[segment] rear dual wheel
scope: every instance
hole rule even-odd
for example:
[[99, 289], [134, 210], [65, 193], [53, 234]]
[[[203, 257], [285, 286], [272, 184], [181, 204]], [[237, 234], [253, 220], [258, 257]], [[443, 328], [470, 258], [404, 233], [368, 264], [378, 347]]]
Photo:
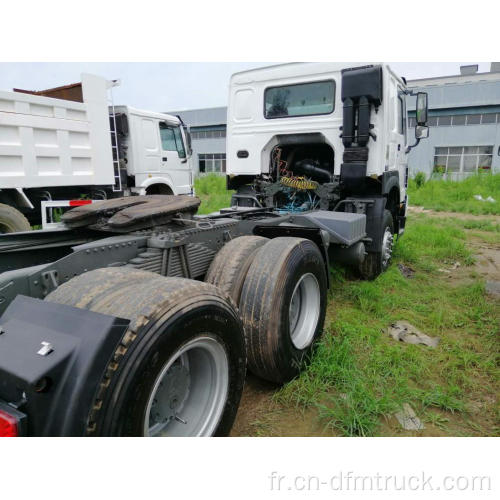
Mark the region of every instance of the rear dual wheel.
[[254, 236], [237, 238], [224, 246], [214, 260], [206, 279], [226, 292], [237, 304], [243, 321], [247, 345], [248, 367], [257, 376], [276, 383], [284, 383], [297, 376], [307, 363], [321, 334], [325, 317], [327, 284], [324, 261], [318, 246], [310, 240], [290, 237], [281, 237], [270, 240]]
[[165, 278], [152, 273], [124, 268], [106, 268], [85, 273], [62, 285], [49, 295], [46, 300], [130, 319], [130, 326], [109, 362], [88, 417], [87, 427], [89, 435], [113, 436], [214, 436], [227, 435], [232, 427], [243, 389], [246, 362], [244, 337], [241, 321], [233, 305], [216, 287], [195, 281], [178, 278]]

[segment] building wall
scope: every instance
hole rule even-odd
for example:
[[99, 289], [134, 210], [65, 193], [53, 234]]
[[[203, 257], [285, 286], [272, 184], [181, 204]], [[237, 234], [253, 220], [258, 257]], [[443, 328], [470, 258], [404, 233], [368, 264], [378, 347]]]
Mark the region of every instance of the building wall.
[[226, 139], [226, 132], [227, 108], [224, 107], [193, 110], [168, 112], [168, 114], [177, 115], [181, 117], [185, 124], [189, 126], [191, 130], [193, 155], [192, 160], [195, 175], [203, 174], [200, 170], [200, 166], [205, 168], [205, 173], [216, 171], [222, 175], [225, 171]]
[[[435, 158], [436, 154], [446, 150], [440, 148], [469, 147], [464, 153], [471, 151], [470, 147], [477, 146], [492, 146], [491, 171], [500, 172], [500, 73], [488, 73], [464, 76], [449, 77], [440, 79], [430, 79], [422, 81], [408, 82], [408, 86], [415, 92], [422, 91], [428, 93], [430, 125], [429, 138], [421, 141], [419, 145], [410, 152], [408, 159], [410, 174], [414, 175], [420, 171], [429, 176], [433, 175], [435, 163], [440, 165], [442, 158]], [[488, 121], [495, 117], [495, 123], [479, 124], [453, 125], [454, 116], [471, 115], [488, 115]], [[410, 124], [415, 114], [415, 97], [410, 96], [407, 100], [407, 105]], [[449, 172], [447, 178], [463, 178], [471, 174], [464, 171], [466, 160], [464, 156], [461, 172]], [[438, 121], [441, 116], [445, 117], [452, 116], [452, 125], [440, 126]], [[410, 144], [414, 142], [414, 127], [409, 126], [408, 137]], [[477, 153], [484, 152], [485, 148], [480, 148]], [[480, 167], [480, 171], [487, 170]], [[482, 157], [480, 161], [486, 159]]]

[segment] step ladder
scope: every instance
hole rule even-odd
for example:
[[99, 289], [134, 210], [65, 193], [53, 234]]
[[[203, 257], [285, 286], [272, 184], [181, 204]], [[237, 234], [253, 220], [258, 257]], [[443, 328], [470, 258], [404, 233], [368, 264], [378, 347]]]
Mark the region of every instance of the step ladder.
[[118, 86], [121, 82], [118, 80], [113, 80], [108, 83], [109, 87], [108, 102], [108, 108], [110, 111], [109, 118], [110, 116], [110, 124], [111, 142], [114, 174], [113, 192], [121, 192], [123, 189], [120, 168], [120, 163], [116, 122], [116, 116], [113, 97], [113, 87]]

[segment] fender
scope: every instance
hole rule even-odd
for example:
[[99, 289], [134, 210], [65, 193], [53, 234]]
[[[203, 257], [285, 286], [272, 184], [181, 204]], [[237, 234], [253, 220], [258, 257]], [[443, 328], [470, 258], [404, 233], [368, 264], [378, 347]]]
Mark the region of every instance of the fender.
[[15, 202], [15, 208], [25, 208], [33, 210], [34, 206], [33, 205], [27, 196], [24, 192], [22, 188], [17, 188], [13, 189], [3, 189], [5, 190], [0, 189], [0, 191], [4, 191], [8, 196], [10, 195], [13, 202]]
[[168, 177], [151, 177], [142, 182], [139, 187], [141, 188], [140, 195], [145, 195], [147, 187], [156, 184], [162, 184], [167, 186], [170, 188], [174, 195], [178, 195], [177, 190], [174, 186], [170, 178]]
[[382, 240], [383, 232], [381, 227], [387, 200], [385, 196], [376, 195], [365, 198], [361, 197], [349, 197], [348, 200], [362, 202], [366, 203], [366, 232], [371, 241], [365, 243], [366, 250], [370, 252], [375, 252], [379, 251], [379, 246]]
[[384, 195], [388, 194], [393, 187], [397, 187], [400, 192], [399, 177], [399, 171], [395, 170], [391, 170], [383, 173], [381, 177], [382, 187], [382, 194]]
[[2, 384], [0, 391], [0, 402], [5, 402], [26, 416], [26, 434], [30, 436], [82, 436], [86, 434], [88, 414], [106, 366], [128, 327], [129, 320], [18, 295], [2, 316], [3, 333], [0, 337], [0, 377]]

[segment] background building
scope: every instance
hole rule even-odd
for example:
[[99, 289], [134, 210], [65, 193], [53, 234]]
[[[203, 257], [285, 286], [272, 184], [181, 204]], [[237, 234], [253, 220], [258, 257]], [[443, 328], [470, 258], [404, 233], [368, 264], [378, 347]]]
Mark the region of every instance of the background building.
[[[477, 66], [461, 66], [460, 75], [409, 81], [408, 86], [414, 91], [424, 91], [428, 93], [429, 99], [430, 134], [428, 139], [422, 141], [409, 155], [409, 167], [412, 175], [419, 171], [425, 172], [428, 177], [433, 173], [444, 174], [449, 178], [462, 178], [477, 172], [493, 170], [500, 171], [500, 63], [491, 63], [491, 71], [487, 73], [477, 73]], [[408, 135], [410, 143], [414, 140], [415, 112], [415, 98], [410, 96], [407, 100], [408, 105], [409, 123]]]
[[[459, 75], [408, 81], [409, 88], [416, 92], [420, 90], [427, 92], [429, 96], [430, 135], [428, 139], [421, 141], [419, 147], [412, 150], [409, 156], [409, 165], [411, 176], [422, 170], [428, 177], [434, 172], [443, 173], [452, 178], [462, 178], [475, 172], [492, 170], [500, 171], [500, 63], [491, 63], [491, 71], [486, 73], [478, 73], [475, 65], [461, 67]], [[196, 173], [225, 172], [226, 164], [226, 107], [218, 107], [167, 113], [180, 116], [191, 128], [193, 143], [193, 163]], [[414, 143], [415, 97], [408, 97], [407, 102], [409, 121], [408, 135], [410, 143]]]
[[176, 115], [180, 116], [185, 124], [190, 126], [191, 130], [193, 154], [193, 166], [196, 174], [201, 174], [214, 172], [218, 172], [222, 173], [226, 171], [226, 133], [227, 107], [212, 108], [182, 111], [169, 111], [168, 114]]

